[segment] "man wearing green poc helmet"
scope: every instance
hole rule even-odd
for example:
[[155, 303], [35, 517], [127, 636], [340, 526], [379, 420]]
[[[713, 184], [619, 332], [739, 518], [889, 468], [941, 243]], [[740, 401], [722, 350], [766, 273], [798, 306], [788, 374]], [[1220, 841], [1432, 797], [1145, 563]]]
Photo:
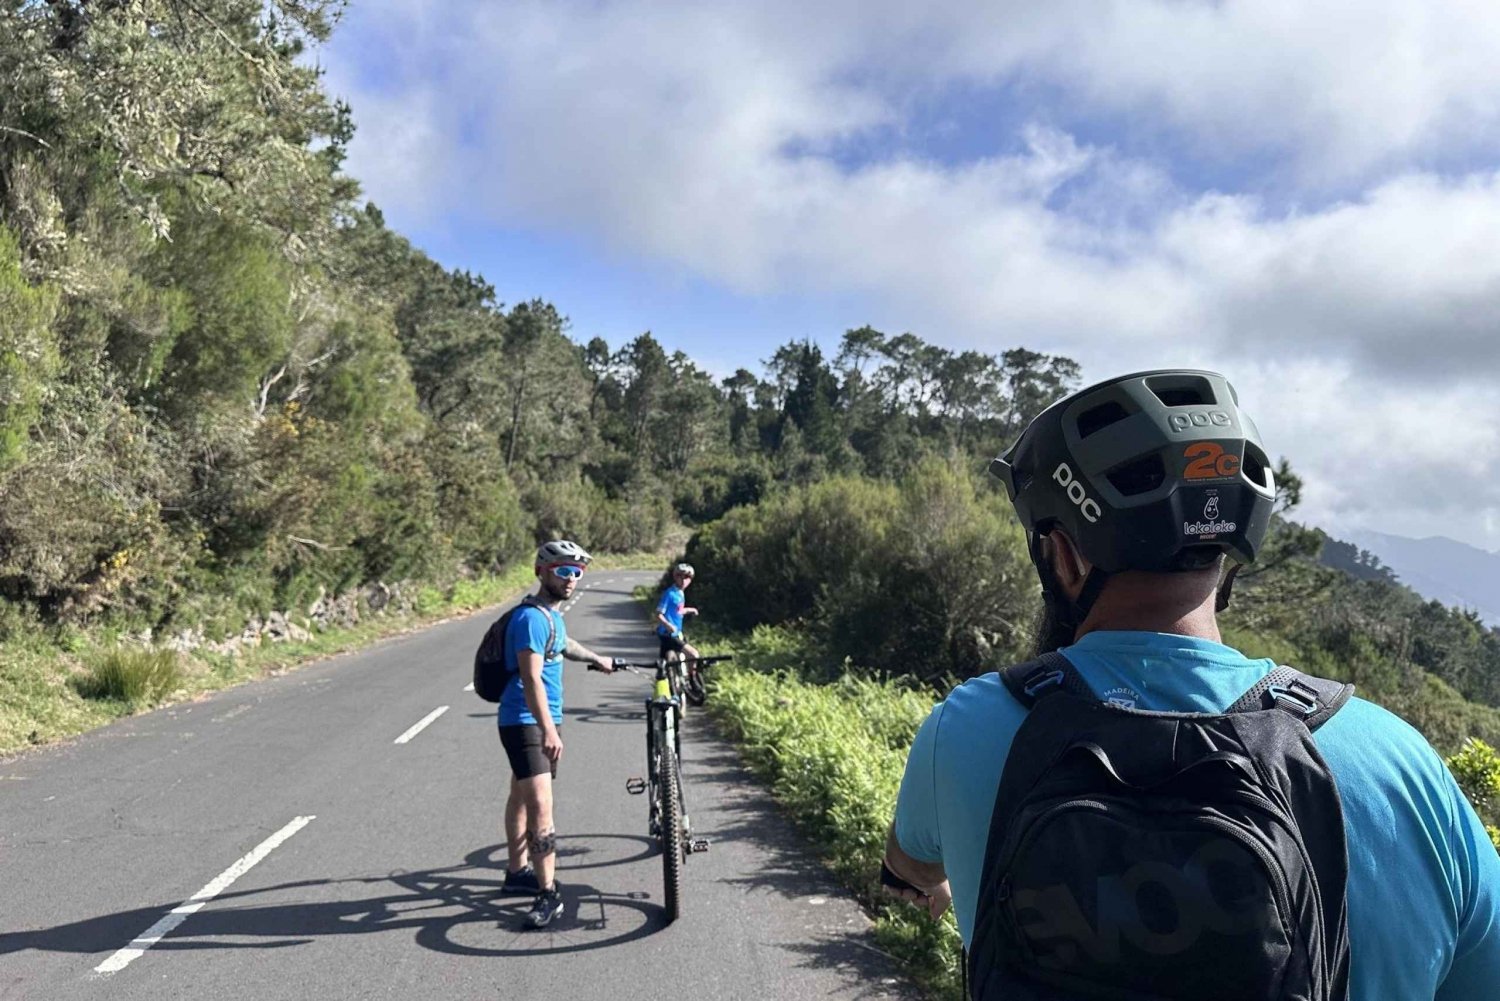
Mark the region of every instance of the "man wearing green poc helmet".
[[1227, 380], [1212, 371], [1168, 370], [1126, 375], [1079, 391], [1042, 412], [994, 464], [1028, 533], [1046, 609], [1037, 660], [965, 682], [936, 707], [913, 740], [881, 875], [890, 892], [940, 913], [952, 903], [969, 957], [966, 971], [974, 998], [1164, 997], [1478, 1001], [1500, 996], [1500, 856], [1440, 758], [1413, 727], [1340, 685], [1246, 656], [1222, 643], [1215, 614], [1227, 605], [1235, 568], [1256, 559], [1276, 496], [1267, 453]]
[[501, 741], [513, 773], [505, 813], [508, 861], [502, 892], [509, 894], [536, 895], [525, 921], [527, 928], [544, 928], [561, 914], [564, 903], [554, 879], [556, 836], [553, 819], [553, 783], [564, 748], [559, 729], [563, 721], [562, 659], [584, 662], [607, 673], [613, 672], [613, 659], [596, 654], [568, 636], [559, 606], [572, 597], [592, 556], [567, 539], [545, 542], [536, 553], [535, 570], [540, 586], [514, 613], [506, 629], [504, 655], [509, 679], [501, 694], [497, 717]]

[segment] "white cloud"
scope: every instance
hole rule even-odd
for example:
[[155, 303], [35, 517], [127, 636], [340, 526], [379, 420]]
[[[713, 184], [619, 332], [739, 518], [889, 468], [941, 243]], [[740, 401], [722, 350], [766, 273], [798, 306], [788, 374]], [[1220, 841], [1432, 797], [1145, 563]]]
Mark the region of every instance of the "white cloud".
[[[470, 5], [448, 2], [353, 10], [382, 37], [380, 88], [361, 85], [337, 44], [326, 56], [335, 90], [351, 97], [359, 127], [350, 167], [380, 204], [568, 234], [673, 265], [744, 294], [853, 294], [902, 326], [952, 346], [1030, 346], [1074, 355], [1091, 375], [1187, 362], [1229, 371], [1257, 412], [1272, 450], [1288, 454], [1310, 482], [1306, 513], [1332, 529], [1345, 522], [1399, 532], [1440, 531], [1500, 549], [1500, 329], [1500, 141], [1500, 10], [1488, 3], [1127, 0], [1013, 4], [845, 2], [818, 4], [530, 3]], [[834, 155], [843, 145], [905, 133], [914, 106], [947, 87], [992, 86], [1032, 124], [1010, 137], [1017, 152], [952, 164], [895, 149], [852, 162]], [[1194, 190], [1172, 149], [1246, 165], [1252, 184], [1283, 196]], [[1157, 137], [1151, 142], [1082, 141], [1063, 127], [1072, 120], [1101, 136]]]
[[[360, 94], [356, 119], [364, 134], [351, 154], [350, 173], [360, 181], [364, 191], [386, 210], [414, 216], [434, 216], [454, 209], [454, 170], [447, 153], [453, 137], [444, 127], [444, 116], [439, 109], [444, 97], [432, 89], [414, 88], [398, 95]], [[341, 92], [336, 78], [331, 86], [335, 93]]]

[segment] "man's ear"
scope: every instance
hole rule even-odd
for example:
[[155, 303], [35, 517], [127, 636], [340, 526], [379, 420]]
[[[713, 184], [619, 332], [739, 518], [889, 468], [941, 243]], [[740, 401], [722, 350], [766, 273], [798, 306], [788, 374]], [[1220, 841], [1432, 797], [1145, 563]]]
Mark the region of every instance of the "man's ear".
[[1082, 555], [1071, 538], [1061, 528], [1055, 528], [1042, 539], [1042, 554], [1051, 564], [1055, 578], [1068, 597], [1076, 601], [1093, 566]]

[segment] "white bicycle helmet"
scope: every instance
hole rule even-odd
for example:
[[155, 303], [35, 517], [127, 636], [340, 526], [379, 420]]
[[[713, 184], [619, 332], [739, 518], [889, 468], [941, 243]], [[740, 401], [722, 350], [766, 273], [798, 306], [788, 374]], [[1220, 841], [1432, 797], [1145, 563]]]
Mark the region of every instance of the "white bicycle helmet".
[[537, 566], [547, 566], [559, 564], [577, 564], [585, 567], [591, 562], [592, 556], [576, 543], [566, 540], [552, 540], [542, 544], [537, 551], [535, 562]]
[[695, 575], [694, 568], [689, 564], [684, 562], [676, 564], [673, 568], [673, 573], [690, 577]]

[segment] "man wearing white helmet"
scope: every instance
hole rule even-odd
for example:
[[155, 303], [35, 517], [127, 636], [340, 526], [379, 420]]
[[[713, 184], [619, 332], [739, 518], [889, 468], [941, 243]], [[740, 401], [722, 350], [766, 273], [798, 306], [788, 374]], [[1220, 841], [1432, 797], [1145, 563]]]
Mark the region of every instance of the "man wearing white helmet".
[[562, 659], [585, 662], [607, 673], [613, 672], [613, 659], [598, 655], [567, 636], [563, 616], [556, 608], [572, 597], [591, 556], [577, 544], [566, 540], [544, 542], [536, 554], [535, 569], [540, 588], [515, 611], [505, 635], [505, 661], [513, 676], [502, 691], [498, 713], [499, 732], [513, 775], [504, 816], [509, 859], [503, 889], [504, 893], [533, 893], [537, 896], [525, 922], [529, 928], [543, 928], [561, 914], [564, 906], [553, 876], [556, 839], [553, 817], [552, 784], [564, 747], [558, 728], [563, 720]]

